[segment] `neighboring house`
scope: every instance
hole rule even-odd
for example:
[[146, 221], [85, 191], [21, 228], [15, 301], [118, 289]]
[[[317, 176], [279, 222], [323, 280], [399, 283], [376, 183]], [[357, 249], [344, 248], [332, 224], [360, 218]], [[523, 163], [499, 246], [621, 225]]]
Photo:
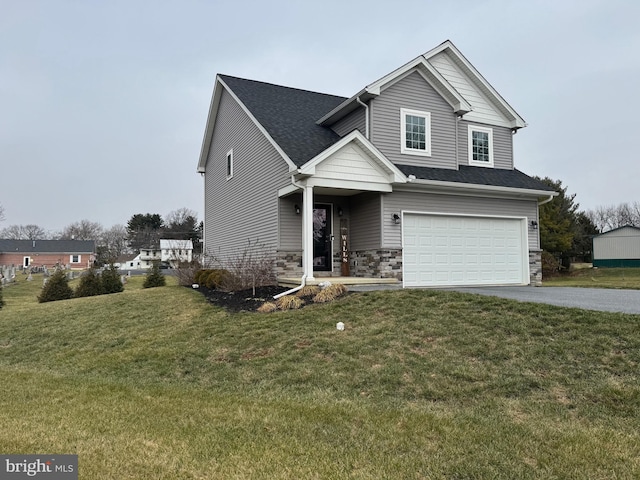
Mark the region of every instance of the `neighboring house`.
[[0, 265], [15, 265], [23, 268], [32, 267], [54, 267], [58, 265], [75, 269], [85, 269], [93, 265], [96, 255], [95, 241], [67, 240], [17, 240], [1, 239], [0, 244]]
[[541, 256], [538, 226], [538, 205], [558, 195], [547, 186], [514, 168], [513, 135], [527, 124], [449, 40], [362, 89], [350, 98], [323, 94], [223, 75], [216, 77], [198, 168], [205, 181], [204, 253], [222, 260], [242, 253], [248, 242], [255, 242], [274, 254], [279, 278], [296, 276], [310, 281], [322, 276], [388, 277], [402, 279], [404, 286], [437, 286], [541, 283]]
[[156, 246], [141, 248], [140, 253], [136, 258], [136, 262], [139, 264], [138, 268], [143, 269], [148, 269], [152, 267], [154, 262], [161, 262], [161, 253], [160, 248]]
[[191, 240], [166, 240], [160, 239], [161, 261], [169, 263], [174, 268], [181, 262], [191, 262], [193, 258], [193, 244]]
[[632, 226], [625, 226], [597, 235], [593, 237], [593, 267], [640, 267], [640, 228]]
[[126, 271], [131, 270], [137, 270], [141, 268], [140, 263], [140, 254], [125, 254], [118, 257], [114, 263], [115, 268]]

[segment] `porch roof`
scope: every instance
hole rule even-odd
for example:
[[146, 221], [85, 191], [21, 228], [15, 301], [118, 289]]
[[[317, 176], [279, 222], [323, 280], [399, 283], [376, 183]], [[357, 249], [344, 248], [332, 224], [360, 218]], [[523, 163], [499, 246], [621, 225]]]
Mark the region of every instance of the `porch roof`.
[[417, 180], [425, 180], [466, 184], [492, 186], [531, 190], [548, 192], [551, 193], [555, 190], [539, 180], [531, 177], [516, 169], [512, 170], [504, 169], [469, 166], [462, 165], [457, 169], [448, 169], [425, 167], [421, 167], [399, 164], [397, 166], [407, 177], [411, 175], [415, 176]]

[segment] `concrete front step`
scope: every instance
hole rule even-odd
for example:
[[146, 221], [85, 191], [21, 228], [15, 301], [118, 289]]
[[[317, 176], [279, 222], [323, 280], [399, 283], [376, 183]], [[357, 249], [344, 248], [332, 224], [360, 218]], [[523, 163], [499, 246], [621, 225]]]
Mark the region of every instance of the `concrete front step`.
[[[317, 285], [323, 282], [329, 282], [333, 284], [354, 285], [399, 285], [400, 283], [396, 278], [374, 278], [352, 277], [316, 277], [312, 280], [307, 279], [306, 284], [309, 285]], [[301, 278], [289, 277], [278, 278], [278, 285], [286, 287], [295, 287], [301, 285]]]

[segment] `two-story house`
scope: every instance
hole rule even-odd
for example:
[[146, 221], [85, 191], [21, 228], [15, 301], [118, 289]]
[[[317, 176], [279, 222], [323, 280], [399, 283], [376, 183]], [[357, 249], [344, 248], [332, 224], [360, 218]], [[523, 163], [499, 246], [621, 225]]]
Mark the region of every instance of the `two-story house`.
[[393, 277], [410, 286], [503, 285], [539, 284], [541, 280], [538, 205], [551, 200], [555, 194], [545, 185], [514, 168], [513, 136], [527, 124], [449, 40], [346, 98], [222, 75], [216, 77], [198, 168], [205, 181], [204, 253], [223, 259], [238, 253], [248, 241], [259, 242], [274, 253], [278, 277], [295, 276], [307, 282], [325, 276]]

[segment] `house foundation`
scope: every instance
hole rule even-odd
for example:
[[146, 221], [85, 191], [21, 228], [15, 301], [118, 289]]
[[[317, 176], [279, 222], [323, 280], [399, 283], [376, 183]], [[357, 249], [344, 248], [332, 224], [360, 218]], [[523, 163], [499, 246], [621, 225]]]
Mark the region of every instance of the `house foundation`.
[[529, 261], [530, 283], [531, 286], [542, 286], [542, 250], [533, 250], [533, 249], [529, 251]]

